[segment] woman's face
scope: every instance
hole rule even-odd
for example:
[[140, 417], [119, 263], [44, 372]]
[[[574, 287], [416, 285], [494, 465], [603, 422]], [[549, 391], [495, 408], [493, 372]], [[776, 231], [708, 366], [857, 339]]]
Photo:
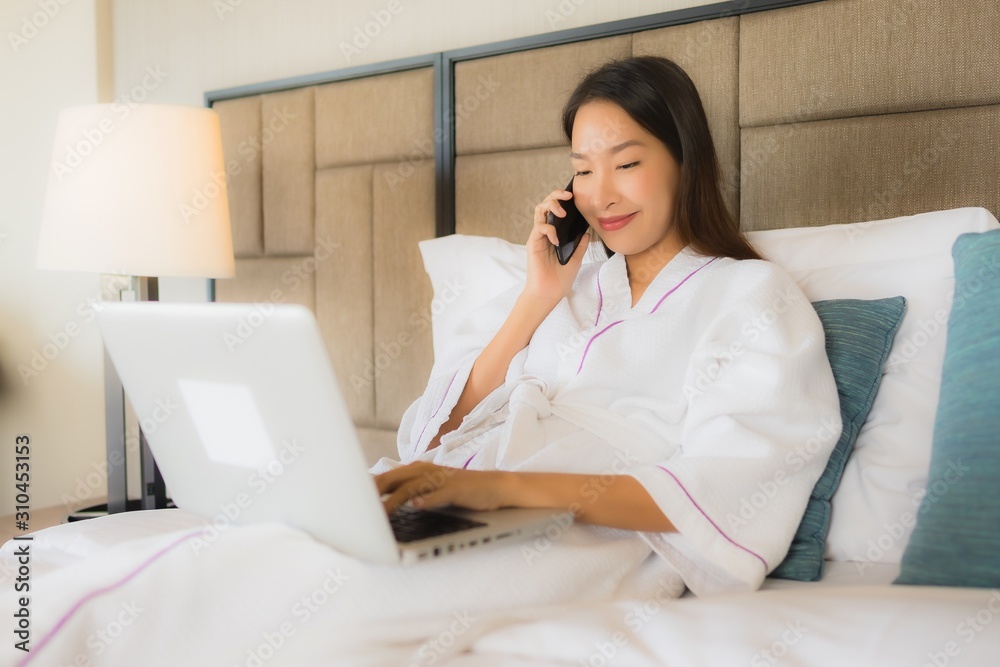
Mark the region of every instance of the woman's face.
[[663, 143], [647, 131], [620, 107], [612, 102], [599, 100], [585, 103], [578, 110], [573, 124], [571, 157], [575, 173], [573, 187], [575, 204], [609, 249], [627, 256], [664, 255], [663, 265], [681, 249], [673, 221], [679, 189], [681, 167]]

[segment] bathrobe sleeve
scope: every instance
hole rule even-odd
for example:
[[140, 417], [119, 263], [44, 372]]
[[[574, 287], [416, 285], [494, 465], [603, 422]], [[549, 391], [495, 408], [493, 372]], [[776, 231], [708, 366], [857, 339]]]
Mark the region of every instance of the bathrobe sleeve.
[[[448, 420], [464, 389], [473, 366], [479, 355], [500, 328], [512, 309], [517, 298], [523, 289], [523, 284], [516, 284], [474, 311], [457, 327], [444, 353], [434, 361], [427, 385], [422, 395], [411, 404], [402, 417], [397, 436], [397, 444], [401, 463], [407, 463], [421, 456], [444, 422]], [[483, 399], [483, 404], [490, 398], [492, 394]]]
[[629, 472], [649, 493], [678, 532], [644, 534], [654, 550], [673, 564], [696, 595], [759, 588], [765, 576], [784, 559], [812, 491], [841, 432], [838, 394], [826, 352], [823, 327], [811, 304], [785, 270], [763, 261], [734, 262], [728, 274], [714, 284], [715, 293], [725, 292], [688, 362], [684, 393], [689, 399], [679, 452], [666, 461], [633, 467]]

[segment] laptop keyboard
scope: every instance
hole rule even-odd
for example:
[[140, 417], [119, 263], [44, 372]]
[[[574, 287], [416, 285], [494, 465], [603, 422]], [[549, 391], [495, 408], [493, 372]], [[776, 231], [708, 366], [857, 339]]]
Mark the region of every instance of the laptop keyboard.
[[488, 525], [487, 524], [462, 517], [413, 508], [407, 505], [399, 505], [389, 518], [396, 540], [401, 543], [406, 543], [451, 533], [466, 529]]

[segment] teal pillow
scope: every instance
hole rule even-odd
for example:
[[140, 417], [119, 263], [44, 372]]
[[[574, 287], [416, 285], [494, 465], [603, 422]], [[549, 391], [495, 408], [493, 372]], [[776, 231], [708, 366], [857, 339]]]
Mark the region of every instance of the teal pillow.
[[903, 296], [873, 300], [848, 299], [819, 301], [812, 303], [824, 327], [827, 353], [838, 390], [843, 429], [824, 471], [812, 492], [803, 517], [786, 557], [769, 576], [810, 582], [821, 579], [824, 571], [824, 550], [830, 522], [831, 501], [861, 428], [871, 408], [882, 377], [882, 369], [905, 311], [906, 302]]
[[1000, 498], [997, 487], [1000, 476], [1000, 301], [1000, 229], [988, 232], [959, 235], [953, 246], [955, 293], [948, 325], [939, 404], [934, 427], [932, 452], [926, 490], [918, 512], [916, 525], [901, 561], [901, 572], [897, 584], [1000, 587]]

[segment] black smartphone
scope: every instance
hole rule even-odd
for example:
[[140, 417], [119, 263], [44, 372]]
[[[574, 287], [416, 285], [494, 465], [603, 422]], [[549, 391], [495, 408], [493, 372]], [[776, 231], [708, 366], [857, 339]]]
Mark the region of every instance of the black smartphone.
[[[559, 244], [556, 248], [557, 259], [561, 265], [567, 264], [579, 243], [582, 236], [587, 230], [589, 226], [586, 220], [578, 210], [573, 199], [558, 201], [566, 213], [566, 217], [560, 217], [551, 212], [548, 213], [547, 222], [555, 227]], [[571, 179], [564, 190], [572, 192], [573, 179]]]

